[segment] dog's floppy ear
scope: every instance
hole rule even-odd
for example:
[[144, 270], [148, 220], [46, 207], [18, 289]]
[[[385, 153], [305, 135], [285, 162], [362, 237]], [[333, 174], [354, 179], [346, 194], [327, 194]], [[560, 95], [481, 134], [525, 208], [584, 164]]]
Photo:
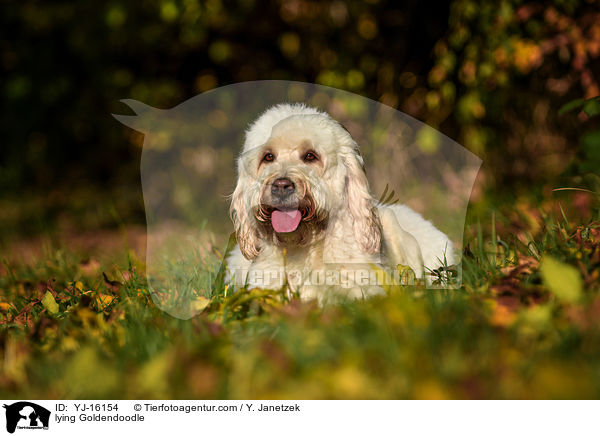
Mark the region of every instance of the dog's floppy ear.
[[370, 254], [375, 254], [380, 252], [381, 237], [381, 226], [377, 211], [370, 193], [363, 160], [358, 150], [357, 144], [350, 138], [351, 143], [350, 147], [346, 147], [346, 152], [342, 154], [342, 158], [347, 170], [346, 180], [346, 199], [349, 210], [354, 220], [353, 227], [354, 233], [357, 240], [364, 251]]
[[234, 224], [234, 228], [236, 233], [236, 237], [242, 253], [248, 260], [252, 260], [256, 258], [259, 252], [258, 241], [258, 236], [255, 228], [250, 221], [251, 219], [246, 206], [244, 194], [244, 186], [248, 185], [244, 182], [243, 177], [240, 176], [232, 197], [230, 208], [230, 216]]

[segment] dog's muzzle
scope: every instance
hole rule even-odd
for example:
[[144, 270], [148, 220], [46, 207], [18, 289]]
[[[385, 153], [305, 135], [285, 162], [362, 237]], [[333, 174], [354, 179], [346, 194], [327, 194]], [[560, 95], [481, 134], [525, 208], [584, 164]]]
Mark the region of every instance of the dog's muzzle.
[[[258, 221], [263, 223], [263, 229], [267, 232], [272, 232], [275, 234], [282, 234], [295, 232], [302, 227], [302, 222], [313, 224], [321, 221], [316, 215], [315, 205], [311, 195], [304, 184], [301, 180], [294, 181], [290, 178], [286, 177], [279, 177], [274, 180], [265, 184], [260, 205], [256, 212], [256, 217]], [[303, 229], [301, 233], [307, 233]]]
[[296, 191], [295, 185], [289, 178], [278, 178], [272, 182], [271, 189], [271, 196], [273, 209], [271, 213], [271, 223], [276, 233], [291, 233], [297, 229], [302, 218], [302, 214], [292, 196]]

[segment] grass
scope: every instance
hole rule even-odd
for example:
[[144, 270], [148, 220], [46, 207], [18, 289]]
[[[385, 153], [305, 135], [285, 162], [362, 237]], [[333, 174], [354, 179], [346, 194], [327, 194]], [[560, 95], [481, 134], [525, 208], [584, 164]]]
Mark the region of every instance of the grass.
[[421, 287], [392, 287], [382, 296], [321, 307], [313, 303], [287, 299], [284, 292], [252, 290], [233, 294], [220, 285], [196, 301], [203, 313], [189, 320], [175, 319], [156, 307], [148, 291], [143, 261], [132, 252], [99, 261], [62, 250], [50, 249], [35, 262], [18, 263], [7, 256], [0, 270], [0, 396], [4, 398], [308, 398], [600, 398], [600, 227], [598, 210], [583, 222], [571, 212], [557, 211], [554, 204], [533, 206], [517, 204], [467, 225], [463, 263], [463, 286], [456, 290], [428, 290]]

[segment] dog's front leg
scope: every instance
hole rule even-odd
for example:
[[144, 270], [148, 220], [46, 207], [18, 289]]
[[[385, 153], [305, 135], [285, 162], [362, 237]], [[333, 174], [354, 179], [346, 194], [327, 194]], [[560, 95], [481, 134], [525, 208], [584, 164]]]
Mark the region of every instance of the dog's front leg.
[[384, 251], [387, 258], [387, 263], [394, 266], [401, 265], [408, 266], [414, 271], [416, 278], [422, 278], [424, 270], [422, 254], [417, 240], [400, 226], [393, 211], [387, 208], [380, 208], [379, 211], [383, 233]]

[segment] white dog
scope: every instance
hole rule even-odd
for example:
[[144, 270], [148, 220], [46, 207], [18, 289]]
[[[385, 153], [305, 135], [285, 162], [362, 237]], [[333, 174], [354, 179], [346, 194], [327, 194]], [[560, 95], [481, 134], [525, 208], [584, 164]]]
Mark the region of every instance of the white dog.
[[229, 280], [243, 286], [275, 289], [283, 285], [303, 298], [322, 298], [331, 290], [354, 297], [382, 290], [378, 283], [373, 283], [371, 273], [383, 267], [409, 266], [417, 278], [423, 277], [425, 271], [456, 264], [452, 244], [447, 236], [406, 205], [382, 205], [372, 197], [357, 144], [346, 130], [327, 114], [301, 104], [280, 104], [267, 110], [248, 128], [242, 152], [238, 159], [238, 181], [232, 196], [230, 210], [237, 237], [237, 244], [227, 259]]

